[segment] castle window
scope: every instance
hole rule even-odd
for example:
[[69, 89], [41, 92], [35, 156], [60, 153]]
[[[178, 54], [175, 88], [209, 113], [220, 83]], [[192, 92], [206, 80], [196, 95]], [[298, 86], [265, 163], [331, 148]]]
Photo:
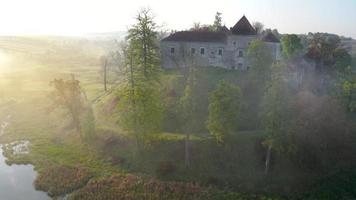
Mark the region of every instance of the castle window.
[[222, 56], [223, 52], [223, 49], [219, 48], [221, 49], [218, 49], [218, 55], [221, 56]]
[[243, 51], [241, 49], [239, 52], [239, 57], [243, 57]]
[[236, 46], [236, 41], [235, 42], [234, 40], [233, 45]]
[[196, 48], [191, 48], [191, 54], [194, 55], [196, 50], [194, 49]]
[[170, 50], [171, 54], [174, 54], [175, 52], [175, 48], [171, 48]]
[[205, 48], [200, 48], [200, 54], [203, 55], [205, 54]]
[[241, 69], [242, 69], [243, 65], [242, 63], [238, 63], [238, 68]]

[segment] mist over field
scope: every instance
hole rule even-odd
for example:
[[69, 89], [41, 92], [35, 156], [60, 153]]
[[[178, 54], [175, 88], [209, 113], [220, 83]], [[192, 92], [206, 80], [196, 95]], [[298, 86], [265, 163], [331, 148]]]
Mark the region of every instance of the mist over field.
[[[240, 1], [239, 14], [226, 7], [219, 12], [208, 2], [206, 9], [214, 11], [207, 18], [204, 10], [198, 21], [187, 7], [186, 14], [193, 21], [177, 20], [166, 17], [171, 24], [163, 24], [162, 16], [166, 16], [165, 4], [149, 3], [151, 7], [135, 7], [134, 3], [117, 8], [122, 12], [115, 27], [110, 27], [111, 19], [102, 20], [108, 15], [119, 16], [106, 7], [117, 5], [109, 0], [105, 5], [93, 2], [78, 10], [84, 17], [75, 18], [70, 8], [63, 19], [49, 13], [53, 7], [46, 4], [48, 20], [67, 22], [67, 27], [60, 23], [57, 28], [68, 34], [62, 34], [51, 26], [45, 26], [37, 33], [35, 27], [47, 20], [36, 20], [21, 31], [6, 22], [0, 32], [0, 200], [42, 200], [49, 199], [66, 200], [277, 200], [335, 200], [356, 198], [356, 63], [356, 41], [346, 25], [355, 21], [351, 13], [342, 25], [332, 20], [311, 30], [305, 29], [320, 19], [331, 19], [318, 12], [307, 14], [311, 19], [300, 24], [294, 17], [294, 3], [273, 1], [270, 5]], [[270, 15], [262, 22], [261, 13], [268, 8], [292, 13], [283, 17], [296, 23], [293, 29], [281, 19], [272, 20]], [[107, 8], [107, 13], [103, 13], [94, 20], [90, 11], [94, 8]], [[328, 10], [335, 4], [319, 2], [320, 9]], [[346, 10], [355, 5], [347, 3], [338, 5]], [[55, 2], [59, 9], [70, 4]], [[334, 11], [333, 15], [341, 17], [346, 14]], [[132, 15], [127, 14], [130, 6], [135, 8]], [[82, 28], [74, 25], [81, 18]], [[33, 0], [32, 9], [40, 0]], [[74, 2], [72, 9], [82, 5]], [[310, 2], [308, 9], [317, 6]], [[85, 18], [92, 19], [92, 27]], [[73, 23], [67, 20], [68, 16], [72, 17]], [[36, 18], [35, 13], [28, 18]], [[16, 17], [12, 23], [18, 24]], [[130, 22], [125, 29], [123, 24]]]

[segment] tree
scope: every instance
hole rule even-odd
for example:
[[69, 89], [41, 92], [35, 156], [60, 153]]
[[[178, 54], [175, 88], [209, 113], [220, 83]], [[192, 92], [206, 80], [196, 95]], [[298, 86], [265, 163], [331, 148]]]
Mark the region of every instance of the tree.
[[248, 47], [247, 54], [248, 63], [252, 72], [261, 80], [267, 80], [269, 76], [270, 68], [273, 62], [273, 60], [272, 55], [270, 50], [263, 41], [258, 39], [251, 42], [250, 46]]
[[284, 78], [284, 74], [286, 67], [282, 64], [278, 64], [273, 66], [273, 71], [269, 86], [267, 90], [263, 99], [262, 105], [263, 115], [263, 122], [265, 129], [267, 133], [267, 137], [263, 143], [267, 148], [266, 158], [265, 163], [265, 173], [267, 174], [269, 170], [270, 166], [270, 161], [272, 150], [282, 151], [283, 147], [282, 143], [285, 136], [287, 132], [288, 124], [288, 88]]
[[100, 58], [101, 64], [101, 65], [103, 73], [103, 78], [104, 90], [106, 93], [107, 89], [107, 69], [108, 61], [107, 57], [103, 56]]
[[337, 71], [343, 72], [344, 71], [348, 68], [347, 67], [351, 66], [352, 60], [351, 56], [345, 49], [341, 48], [337, 48], [333, 51], [334, 65]]
[[283, 55], [288, 59], [289, 59], [299, 54], [303, 49], [303, 45], [301, 44], [301, 40], [297, 35], [293, 34], [286, 34], [281, 38], [282, 50]]
[[51, 84], [54, 88], [54, 91], [50, 94], [53, 101], [53, 108], [61, 107], [66, 109], [72, 118], [72, 122], [76, 129], [76, 130], [81, 138], [81, 118], [83, 114], [86, 110], [87, 106], [86, 107], [87, 101], [86, 96], [84, 90], [82, 89], [78, 80], [75, 80], [74, 75], [71, 80], [56, 79], [51, 82]]
[[322, 96], [316, 95], [308, 91], [301, 91], [291, 100], [291, 120], [289, 134], [289, 146], [293, 146], [293, 153], [290, 157], [301, 167], [310, 170], [316, 170], [318, 173], [323, 172], [332, 173], [332, 170], [338, 170], [340, 166], [346, 167], [344, 166], [354, 165], [354, 153], [355, 139], [354, 134], [355, 126], [347, 118], [345, 110], [335, 97], [324, 95]]
[[264, 27], [263, 23], [259, 22], [254, 22], [253, 25], [254, 29], [256, 30], [257, 34], [261, 34], [263, 32], [264, 28]]
[[282, 37], [281, 36], [281, 35], [278, 31], [277, 29], [273, 29], [267, 28], [268, 29], [264, 29], [261, 34], [263, 35], [263, 36], [268, 34], [271, 33], [277, 37], [278, 38]]
[[221, 18], [222, 13], [218, 12], [217, 12], [215, 16], [215, 18], [214, 22], [212, 26], [212, 30], [215, 31], [219, 31], [222, 27], [223, 26], [222, 23], [222, 16]]
[[342, 78], [343, 78], [341, 81], [341, 88], [342, 94], [341, 96], [346, 106], [346, 110], [349, 112], [356, 113], [356, 73], [351, 69], [353, 68], [349, 67], [344, 71]]
[[340, 38], [336, 35], [318, 33], [316, 34], [310, 34], [311, 39], [309, 41], [309, 46], [308, 51], [306, 55], [311, 59], [314, 59], [316, 63], [316, 67], [318, 71], [327, 72], [332, 72], [332, 67], [334, 63], [334, 59], [333, 54], [335, 50], [339, 46], [340, 42]]
[[207, 123], [207, 127], [209, 131], [216, 139], [219, 143], [223, 143], [227, 137], [235, 131], [237, 127], [237, 118], [240, 110], [241, 92], [240, 87], [236, 86], [230, 82], [226, 81], [220, 81], [218, 84], [216, 89], [210, 94], [209, 101], [209, 115]]
[[185, 141], [185, 165], [187, 168], [190, 167], [190, 135], [195, 132], [199, 129], [197, 121], [198, 119], [198, 98], [200, 98], [196, 95], [197, 91], [197, 75], [196, 68], [192, 66], [189, 66], [188, 76], [187, 76], [184, 89], [183, 94], [180, 99], [181, 120], [183, 125], [184, 125], [183, 132], [184, 132], [186, 136]]
[[150, 9], [143, 9], [139, 11], [136, 17], [136, 23], [129, 29], [127, 39], [129, 43], [129, 58], [126, 60], [132, 61], [133, 66], [136, 66], [137, 70], [142, 71], [143, 78], [149, 80], [156, 79], [159, 73], [159, 66], [160, 62], [158, 42], [157, 37], [158, 37], [157, 26], [151, 13]]
[[91, 107], [89, 107], [86, 109], [86, 113], [84, 114], [83, 125], [83, 129], [84, 137], [87, 142], [91, 142], [94, 141], [96, 132], [95, 127], [95, 118], [93, 110]]
[[125, 62], [122, 72], [124, 77], [123, 83], [117, 93], [119, 98], [118, 107], [120, 111], [119, 118], [119, 122], [122, 127], [135, 137], [138, 150], [140, 151], [142, 144], [150, 138], [150, 134], [154, 133], [160, 130], [161, 123], [163, 115], [163, 109], [160, 96], [159, 57], [159, 53], [157, 37], [156, 25], [148, 9], [143, 9], [138, 14], [136, 18], [136, 23], [129, 30], [127, 38], [128, 44], [124, 50]]
[[211, 25], [203, 24], [199, 23], [201, 22], [196, 22], [192, 24], [194, 25], [188, 30], [191, 31], [205, 31], [203, 32], [208, 31], [212, 31], [212, 27]]

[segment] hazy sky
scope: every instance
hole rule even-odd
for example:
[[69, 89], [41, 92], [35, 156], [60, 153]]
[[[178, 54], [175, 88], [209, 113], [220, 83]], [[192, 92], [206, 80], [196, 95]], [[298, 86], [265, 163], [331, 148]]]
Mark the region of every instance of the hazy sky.
[[138, 9], [144, 7], [150, 7], [153, 11], [159, 24], [164, 24], [166, 29], [172, 29], [179, 30], [188, 28], [195, 22], [212, 23], [216, 11], [222, 12], [224, 21], [228, 27], [233, 26], [241, 16], [245, 14], [251, 22], [260, 21], [267, 27], [276, 28], [283, 33], [331, 32], [356, 38], [356, 0], [234, 0], [139, 0], [127, 0], [123, 1], [117, 0], [0, 0], [0, 34], [4, 35], [15, 34], [45, 34], [68, 35], [79, 35], [94, 32], [108, 32], [122, 30], [126, 30], [129, 25], [133, 23], [133, 18]]

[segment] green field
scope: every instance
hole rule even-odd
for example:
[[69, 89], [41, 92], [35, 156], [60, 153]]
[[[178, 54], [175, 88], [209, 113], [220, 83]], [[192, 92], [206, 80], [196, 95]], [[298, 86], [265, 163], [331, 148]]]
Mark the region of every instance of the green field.
[[[55, 37], [0, 37], [0, 120], [10, 115], [9, 126], [0, 138], [0, 143], [7, 143], [20, 140], [27, 140], [31, 142], [29, 155], [14, 155], [9, 151], [5, 151], [9, 163], [31, 163], [40, 174], [35, 184], [36, 188], [47, 191], [54, 196], [67, 193], [82, 187], [72, 198], [77, 199], [87, 198], [88, 191], [93, 195], [89, 198], [97, 199], [108, 195], [115, 198], [121, 198], [123, 194], [140, 199], [153, 195], [163, 194], [158, 198], [181, 199], [183, 194], [184, 199], [245, 199], [251, 197], [198, 186], [186, 182], [194, 179], [187, 178], [191, 174], [195, 173], [198, 168], [188, 173], [181, 171], [167, 176], [165, 167], [162, 171], [156, 171], [167, 162], [181, 162], [181, 156], [176, 156], [175, 152], [180, 151], [184, 136], [176, 133], [158, 133], [152, 142], [157, 144], [155, 148], [149, 148], [145, 154], [146, 158], [142, 157], [138, 159], [132, 154], [133, 142], [117, 125], [114, 117], [103, 115], [102, 111], [112, 99], [112, 95], [105, 96], [91, 106], [96, 114], [96, 141], [92, 144], [83, 143], [75, 132], [70, 126], [70, 120], [63, 110], [59, 109], [50, 112], [51, 102], [50, 96], [52, 89], [50, 83], [53, 79], [69, 79], [73, 74], [80, 82], [88, 97], [89, 101], [97, 100], [104, 94], [100, 62], [100, 56], [112, 49], [110, 42], [89, 41], [84, 39]], [[166, 71], [163, 78], [165, 82], [172, 83], [172, 87], [179, 87], [180, 76], [174, 71]], [[215, 82], [227, 75], [224, 70], [213, 69], [206, 72], [207, 77]], [[111, 189], [117, 184], [122, 184], [133, 177], [130, 173], [138, 174], [134, 185], [125, 186], [124, 191], [116, 191]], [[145, 181], [155, 177], [164, 181], [153, 180], [157, 187], [147, 190]], [[96, 184], [95, 181], [110, 189], [106, 192], [93, 190], [91, 184]], [[192, 142], [200, 143], [201, 136], [193, 136]], [[197, 189], [203, 192], [198, 195], [189, 191]], [[109, 84], [109, 89], [117, 79], [112, 78]], [[170, 187], [181, 187], [178, 193]], [[164, 193], [158, 190], [162, 187], [167, 187]], [[115, 77], [114, 73], [110, 71], [110, 77]], [[167, 180], [184, 182], [166, 182]], [[255, 196], [251, 199], [261, 199]], [[228, 74], [233, 77], [237, 74]]]

